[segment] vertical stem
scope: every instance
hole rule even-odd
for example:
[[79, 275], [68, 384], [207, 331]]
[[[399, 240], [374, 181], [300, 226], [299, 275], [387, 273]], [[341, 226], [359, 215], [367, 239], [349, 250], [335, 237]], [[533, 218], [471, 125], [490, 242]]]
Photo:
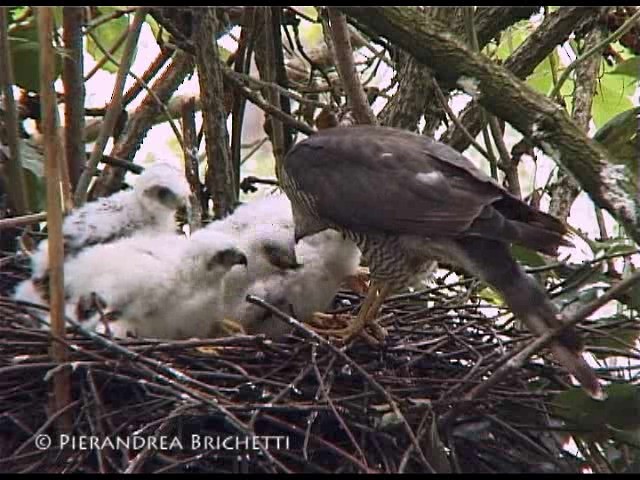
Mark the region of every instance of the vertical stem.
[[333, 41], [336, 66], [355, 119], [358, 124], [366, 124], [377, 125], [377, 120], [367, 100], [366, 95], [359, 78], [353, 58], [353, 51], [345, 15], [332, 7], [328, 7], [328, 12], [331, 34]]
[[198, 148], [197, 135], [195, 121], [195, 98], [191, 97], [182, 104], [182, 118], [184, 158], [185, 162], [185, 175], [191, 187], [191, 211], [188, 217], [190, 231], [193, 232], [201, 227], [203, 219], [203, 209], [206, 213], [207, 206], [204, 200], [204, 194], [202, 186], [199, 179], [199, 165], [197, 156]]
[[[57, 107], [56, 96], [53, 84], [55, 80], [55, 56], [53, 48], [53, 17], [51, 7], [41, 7], [36, 10], [40, 45], [40, 82], [41, 114], [44, 139], [48, 237], [49, 246], [50, 299], [51, 334], [61, 338], [65, 336], [64, 301], [64, 284], [63, 265], [64, 251], [62, 229], [62, 218], [60, 164], [60, 149], [57, 132]], [[55, 411], [62, 409], [71, 402], [70, 373], [68, 369], [57, 371], [53, 378]], [[50, 353], [54, 361], [61, 364], [67, 361], [67, 351], [61, 342], [52, 341]], [[63, 431], [69, 431], [71, 427], [71, 416], [63, 415], [59, 427]]]
[[5, 124], [10, 153], [10, 157], [7, 167], [8, 180], [7, 185], [14, 213], [19, 216], [30, 212], [20, 153], [18, 127], [18, 120], [15, 100], [13, 94], [13, 75], [7, 29], [7, 7], [0, 7], [0, 86], [4, 99], [4, 107], [6, 118]]
[[[263, 22], [265, 45], [265, 66], [263, 74], [263, 80], [275, 84], [277, 80], [276, 65], [277, 67], [276, 54], [276, 47], [273, 32], [272, 11], [270, 7], [262, 7], [263, 14], [262, 18]], [[277, 178], [280, 179], [280, 171], [285, 153], [285, 138], [283, 122], [271, 115], [269, 120], [271, 128], [270, 135], [276, 166], [275, 170]], [[276, 89], [272, 87], [266, 87], [267, 99], [269, 103], [279, 110], [282, 110], [281, 101], [281, 97]]]
[[63, 7], [63, 42], [67, 53], [63, 58], [63, 65], [62, 78], [64, 90], [65, 108], [65, 137], [64, 141], [65, 153], [71, 186], [74, 190], [80, 178], [86, 160], [85, 148], [83, 139], [84, 135], [84, 114], [85, 88], [83, 78], [84, 74], [82, 25], [84, 17], [84, 7]]
[[88, 194], [88, 190], [91, 179], [95, 172], [103, 153], [105, 147], [117, 120], [121, 113], [122, 107], [123, 90], [133, 58], [142, 25], [149, 8], [139, 8], [136, 12], [128, 33], [117, 75], [110, 103], [104, 118], [103, 125], [90, 157], [87, 163], [87, 167], [81, 176], [78, 182], [75, 193], [75, 204], [79, 206], [85, 203]]
[[222, 68], [217, 42], [218, 22], [216, 15], [217, 7], [209, 7], [200, 11], [200, 16], [195, 19], [194, 37], [199, 39], [196, 45], [196, 59], [201, 96], [202, 109], [208, 166], [206, 181], [207, 187], [213, 201], [215, 218], [223, 218], [231, 212], [238, 197], [238, 193], [234, 187], [236, 183], [231, 162], [224, 104], [224, 94]]

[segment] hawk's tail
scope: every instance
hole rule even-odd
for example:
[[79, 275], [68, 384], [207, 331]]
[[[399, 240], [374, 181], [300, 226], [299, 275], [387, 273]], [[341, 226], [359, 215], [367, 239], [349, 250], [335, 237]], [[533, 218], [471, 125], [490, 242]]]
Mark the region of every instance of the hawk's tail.
[[[532, 332], [540, 336], [552, 329], [561, 327], [562, 323], [555, 308], [541, 286], [526, 274], [512, 257], [506, 244], [502, 242], [480, 238], [467, 237], [459, 242], [463, 249], [466, 262], [462, 264], [499, 291], [512, 312], [523, 321]], [[588, 394], [595, 399], [604, 399], [604, 394], [594, 371], [587, 363], [580, 353], [582, 345], [575, 329], [569, 328], [564, 330], [550, 346], [555, 358], [577, 379]]]

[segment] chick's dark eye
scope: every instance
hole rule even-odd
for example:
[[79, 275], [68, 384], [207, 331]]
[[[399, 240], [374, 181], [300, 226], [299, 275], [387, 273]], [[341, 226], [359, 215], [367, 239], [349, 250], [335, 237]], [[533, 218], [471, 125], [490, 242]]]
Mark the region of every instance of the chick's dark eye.
[[158, 200], [164, 203], [168, 201], [174, 197], [173, 193], [169, 188], [165, 187], [158, 187], [157, 192], [156, 192]]

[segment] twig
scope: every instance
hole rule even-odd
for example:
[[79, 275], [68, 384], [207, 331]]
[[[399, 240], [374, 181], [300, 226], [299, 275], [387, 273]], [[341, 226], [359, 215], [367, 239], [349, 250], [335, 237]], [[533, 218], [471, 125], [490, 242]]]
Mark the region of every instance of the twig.
[[432, 473], [436, 472], [425, 457], [421, 447], [411, 427], [397, 405], [395, 401], [387, 391], [356, 362], [349, 357], [344, 350], [338, 348], [313, 330], [306, 327], [299, 321], [258, 297], [251, 295], [247, 295], [246, 300], [250, 303], [257, 305], [264, 308], [295, 328], [306, 336], [311, 337], [314, 341], [318, 342], [339, 356], [347, 363], [358, 371], [376, 391], [382, 395], [388, 403], [396, 417], [401, 421], [419, 456], [423, 464]]
[[83, 71], [84, 67], [82, 41], [82, 21], [84, 17], [84, 7], [63, 7], [63, 40], [67, 55], [63, 56], [63, 67], [62, 78], [64, 90], [65, 110], [65, 128], [64, 132], [65, 138], [65, 156], [70, 180], [71, 188], [75, 189], [86, 161], [84, 141], [83, 142], [85, 88], [83, 80]]
[[76, 206], [82, 206], [86, 201], [88, 193], [89, 184], [99, 162], [109, 137], [122, 110], [122, 98], [125, 81], [133, 59], [133, 55], [141, 29], [142, 24], [146, 16], [148, 9], [143, 7], [136, 11], [134, 18], [130, 26], [121, 62], [118, 71], [110, 104], [109, 104], [100, 133], [87, 163], [87, 167], [81, 176], [78, 182], [75, 193], [75, 202]]
[[493, 115], [489, 115], [489, 127], [500, 158], [499, 167], [505, 174], [507, 182], [508, 190], [513, 194], [519, 198], [523, 197], [522, 196], [517, 166], [512, 160], [512, 158], [507, 149], [504, 139], [504, 133], [500, 128], [497, 117]]
[[[60, 188], [60, 151], [57, 130], [57, 109], [56, 96], [53, 86], [55, 78], [55, 53], [53, 49], [53, 13], [51, 7], [43, 7], [37, 10], [37, 18], [40, 48], [40, 92], [42, 115], [42, 124], [45, 146], [45, 165], [48, 233], [49, 246], [48, 251], [49, 258], [51, 330], [54, 335], [64, 339], [65, 331], [64, 307], [65, 309], [63, 265], [64, 251], [62, 228], [63, 215], [61, 207]], [[56, 411], [61, 410], [71, 403], [71, 393], [70, 372], [66, 370], [56, 374], [53, 381], [54, 387], [54, 403]], [[55, 342], [51, 346], [51, 358], [60, 365], [67, 361], [67, 351], [62, 344]], [[70, 432], [72, 423], [71, 416], [67, 414], [62, 417], [59, 427], [62, 432]]]
[[123, 105], [129, 105], [142, 91], [149, 83], [153, 79], [172, 56], [172, 50], [167, 48], [162, 48], [159, 54], [147, 68], [141, 77], [140, 76], [141, 82], [137, 81], [123, 96]]
[[[103, 55], [102, 57], [87, 74], [84, 78], [84, 83], [88, 82], [104, 65], [109, 59], [109, 55], [106, 54], [104, 49], [102, 49]], [[118, 38], [107, 52], [112, 55], [120, 48], [127, 38], [129, 32], [125, 31]], [[91, 35], [91, 31], [87, 31], [87, 35]], [[95, 37], [90, 37], [95, 41]], [[95, 43], [98, 45], [98, 42]]]
[[506, 356], [501, 360], [501, 364], [489, 378], [477, 386], [464, 396], [464, 402], [456, 406], [441, 418], [442, 424], [446, 424], [453, 419], [467, 403], [486, 393], [494, 386], [506, 378], [511, 372], [522, 367], [528, 358], [537, 353], [544, 348], [566, 329], [573, 326], [587, 318], [600, 308], [620, 294], [640, 282], [640, 272], [639, 270], [626, 279], [609, 288], [603, 295], [581, 308], [570, 317], [563, 321], [563, 326], [549, 331], [518, 351]]
[[[181, 148], [183, 142], [182, 137], [166, 104], [187, 75], [194, 69], [192, 56], [178, 50], [170, 64], [155, 81], [151, 87], [143, 84], [148, 93], [133, 113], [129, 116], [126, 128], [122, 136], [118, 138], [112, 150], [110, 155], [132, 161], [144, 138], [153, 125], [154, 120], [161, 111], [169, 120], [169, 124]], [[115, 169], [107, 167], [102, 173], [92, 192], [93, 196], [103, 196], [118, 190], [124, 178], [125, 173], [120, 169]]]
[[[137, 75], [132, 70], [127, 73], [134, 78], [139, 86], [147, 91], [150, 97], [152, 97], [160, 109], [165, 115], [169, 124], [172, 129], [177, 141], [181, 147], [183, 146], [182, 137], [175, 123], [164, 102], [154, 90], [153, 88], [149, 86], [145, 80]], [[114, 64], [119, 67], [120, 63], [108, 52], [104, 49], [98, 40], [94, 38], [96, 45], [110, 60]], [[161, 59], [156, 58], [146, 73], [147, 73], [159, 70], [159, 68], [156, 69], [157, 65]], [[124, 101], [127, 97], [123, 96], [122, 106], [127, 105]], [[175, 65], [177, 58], [176, 59], [172, 65]]]
[[7, 140], [9, 145], [10, 157], [7, 167], [7, 173], [8, 179], [7, 186], [13, 209], [17, 215], [29, 214], [29, 205], [20, 152], [20, 142], [18, 130], [18, 119], [15, 100], [13, 94], [13, 69], [11, 63], [10, 52], [7, 29], [8, 22], [7, 17], [7, 7], [0, 7], [0, 84], [1, 92], [4, 98], [5, 126], [7, 133]]
[[364, 124], [377, 125], [377, 120], [368, 102], [353, 61], [353, 51], [345, 15], [331, 7], [328, 7], [328, 14], [331, 26], [330, 30], [334, 45], [335, 63], [343, 85], [344, 90], [351, 105], [354, 117], [358, 124]]
[[469, 132], [460, 121], [460, 120], [450, 107], [445, 96], [436, 80], [433, 80], [434, 86], [434, 90], [438, 99], [448, 116], [457, 127], [467, 136], [469, 141], [472, 146], [488, 160], [489, 158], [489, 154], [481, 145], [476, 142], [474, 137]]
[[551, 98], [557, 97], [564, 83], [568, 78], [572, 71], [591, 56], [601, 51], [608, 45], [615, 42], [619, 39], [632, 28], [633, 28], [640, 17], [640, 9], [636, 13], [626, 20], [624, 24], [606, 38], [588, 50], [566, 67], [557, 82], [548, 95]]
[[245, 86], [243, 82], [232, 75], [228, 75], [223, 69], [223, 73], [228, 80], [236, 87], [239, 92], [255, 105], [267, 113], [275, 117], [291, 126], [297, 130], [308, 135], [312, 135], [316, 133], [315, 129], [314, 129], [307, 124], [298, 120], [291, 116], [286, 114], [261, 98], [259, 94], [255, 93]]
[[[589, 133], [589, 128], [594, 95], [596, 91], [601, 60], [600, 55], [595, 55], [577, 66], [575, 72], [575, 86], [573, 96], [573, 110], [571, 114], [574, 121], [585, 133]], [[551, 194], [549, 213], [564, 221], [568, 218], [572, 206], [581, 190], [575, 179], [560, 166], [556, 182], [550, 186], [549, 190]], [[588, 50], [592, 46], [600, 43], [604, 34], [603, 30], [597, 25], [593, 30], [586, 35], [584, 41], [584, 48]]]
[[40, 213], [32, 214], [15, 217], [0, 219], [0, 230], [9, 228], [13, 228], [32, 224], [41, 222], [46, 220], [46, 212], [42, 212]]

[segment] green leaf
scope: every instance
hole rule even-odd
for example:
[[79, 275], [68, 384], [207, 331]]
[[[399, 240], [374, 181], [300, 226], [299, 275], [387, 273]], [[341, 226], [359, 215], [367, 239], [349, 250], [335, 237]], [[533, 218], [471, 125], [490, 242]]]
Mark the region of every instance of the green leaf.
[[[599, 335], [596, 333], [588, 335], [588, 345], [593, 346], [621, 350], [627, 349], [622, 343], [633, 345], [640, 335], [640, 324], [629, 320], [629, 318], [623, 315], [615, 315], [605, 318], [600, 318], [589, 327], [595, 329], [601, 328], [608, 335]], [[619, 354], [597, 351], [590, 351], [598, 358], [603, 359], [612, 356], [619, 356]], [[615, 324], [620, 322], [620, 325], [614, 328], [602, 328], [609, 324]]]
[[504, 60], [512, 54], [525, 40], [530, 33], [530, 22], [526, 21], [520, 21], [505, 31], [503, 35], [501, 35], [501, 40], [496, 50], [496, 57], [501, 60]]
[[[92, 30], [91, 35], [87, 35], [87, 51], [98, 63], [104, 56], [101, 49], [96, 45], [96, 41], [100, 44], [105, 51], [110, 52], [113, 47], [128, 30], [129, 26], [129, 20], [127, 14], [118, 18], [110, 20]], [[102, 67], [106, 71], [113, 73], [117, 72], [118, 66], [110, 61], [106, 61]], [[123, 42], [115, 52], [110, 54], [117, 62], [121, 61], [123, 52], [124, 42]], [[100, 13], [106, 15], [118, 10], [118, 7], [99, 7]]]
[[625, 88], [624, 77], [611, 75], [606, 73], [596, 87], [596, 91], [593, 99], [592, 114], [594, 122], [598, 128], [602, 126], [617, 115], [632, 108], [633, 104], [627, 95], [633, 94], [632, 89]]
[[574, 435], [595, 439], [609, 438], [611, 433], [609, 426], [617, 430], [634, 431], [640, 428], [640, 390], [639, 386], [623, 383], [609, 384], [605, 388], [607, 399], [603, 401], [596, 401], [587, 396], [581, 388], [574, 388], [561, 393], [555, 399], [553, 405], [553, 413], [564, 420], [570, 429], [575, 429]]
[[607, 148], [612, 154], [612, 160], [619, 160], [629, 168], [632, 173], [637, 177], [638, 173], [638, 154], [637, 150], [638, 132], [638, 124], [640, 117], [640, 107], [635, 107], [625, 111], [613, 117], [600, 128], [595, 134], [593, 138]]
[[623, 75], [635, 78], [640, 80], [640, 56], [635, 56], [617, 64], [613, 70], [608, 74], [615, 75]]
[[504, 301], [501, 295], [490, 287], [485, 287], [477, 293], [478, 297], [488, 302], [497, 306], [501, 306], [504, 305]]
[[538, 253], [534, 251], [518, 245], [512, 245], [511, 250], [514, 257], [522, 263], [528, 266], [533, 267], [541, 267], [546, 265], [544, 258]]
[[[12, 29], [9, 38], [9, 44], [15, 84], [26, 90], [34, 92], [38, 92], [40, 88], [40, 72], [39, 68], [40, 56], [40, 46], [38, 40], [38, 34], [35, 22], [32, 18], [30, 22]], [[55, 79], [61, 74], [61, 60], [60, 56], [56, 51], [55, 72]]]

